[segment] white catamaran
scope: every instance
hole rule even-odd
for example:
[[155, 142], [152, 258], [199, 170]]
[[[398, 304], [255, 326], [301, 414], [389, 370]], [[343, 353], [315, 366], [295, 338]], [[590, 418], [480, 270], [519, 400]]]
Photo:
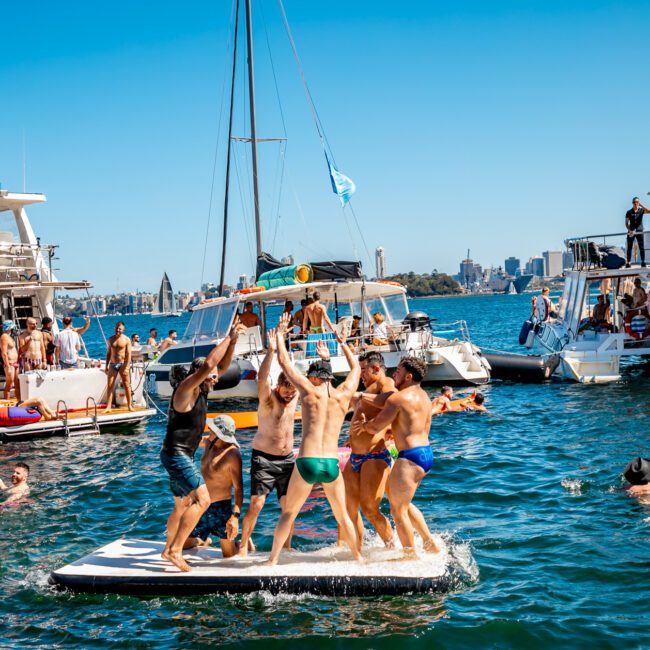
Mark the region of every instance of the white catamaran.
[[[241, 304], [250, 301], [257, 305], [261, 325], [248, 328], [248, 334], [239, 340], [231, 369], [220, 380], [210, 398], [257, 398], [257, 373], [266, 353], [266, 325], [274, 326], [285, 301], [291, 300], [297, 308], [301, 300], [309, 298], [317, 291], [339, 333], [345, 333], [353, 316], [360, 316], [361, 324], [351, 341], [358, 352], [376, 349], [383, 353], [389, 368], [395, 368], [402, 356], [414, 354], [426, 361], [429, 369], [427, 381], [449, 383], [479, 384], [490, 380], [490, 365], [470, 341], [465, 322], [454, 323], [452, 329], [458, 334], [451, 339], [436, 335], [429, 316], [420, 312], [410, 312], [404, 287], [395, 283], [365, 280], [359, 262], [321, 262], [310, 264], [309, 278], [244, 289], [230, 297], [205, 301], [194, 308], [187, 330], [178, 344], [168, 349], [147, 368], [149, 391], [165, 398], [172, 394], [169, 378], [172, 365], [189, 364], [195, 356], [205, 356], [228, 332]], [[257, 143], [256, 126], [251, 1], [245, 0], [250, 138], [233, 138], [232, 131], [238, 36], [239, 1], [235, 9], [230, 110], [224, 201], [224, 230], [221, 269], [220, 294], [223, 295], [227, 236], [229, 183], [232, 140], [250, 142], [251, 150], [253, 201], [258, 264], [256, 279], [258, 281], [265, 262], [271, 261], [273, 269], [276, 261], [262, 250], [257, 159]], [[290, 336], [290, 351], [294, 363], [305, 370], [315, 355], [315, 342], [309, 334], [297, 333]], [[332, 166], [330, 153], [326, 152], [332, 185], [344, 205], [355, 186]], [[329, 340], [334, 376], [343, 376], [349, 371], [347, 363], [331, 333], [322, 335]], [[384, 341], [375, 340], [370, 326], [373, 315], [378, 313], [383, 316], [388, 335]], [[318, 132], [324, 147], [323, 131], [309, 92], [305, 84]], [[299, 61], [283, 8], [280, 4], [290, 43], [297, 61]], [[271, 371], [272, 381], [278, 375], [279, 369], [275, 361]]]

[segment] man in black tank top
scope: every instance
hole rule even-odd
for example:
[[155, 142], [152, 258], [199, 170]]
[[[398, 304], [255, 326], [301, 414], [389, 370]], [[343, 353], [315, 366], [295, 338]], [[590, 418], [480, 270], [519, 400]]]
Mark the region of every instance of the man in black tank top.
[[206, 423], [208, 394], [218, 380], [218, 375], [226, 371], [230, 365], [238, 337], [247, 330], [236, 320], [230, 332], [205, 358], [197, 358], [192, 362], [189, 374], [175, 388], [169, 406], [167, 429], [160, 454], [161, 462], [169, 474], [171, 491], [174, 496], [174, 507], [167, 523], [167, 540], [162, 556], [183, 571], [191, 571], [182, 556], [183, 546], [204, 512], [210, 506], [210, 497], [202, 476], [194, 461], [194, 455], [201, 442]]

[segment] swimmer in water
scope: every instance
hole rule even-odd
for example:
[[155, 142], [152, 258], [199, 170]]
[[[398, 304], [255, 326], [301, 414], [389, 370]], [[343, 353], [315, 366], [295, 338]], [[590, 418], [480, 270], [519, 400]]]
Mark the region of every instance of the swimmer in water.
[[29, 495], [30, 489], [28, 483], [29, 471], [29, 467], [25, 462], [20, 462], [15, 465], [11, 478], [11, 486], [8, 486], [0, 479], [0, 490], [5, 498], [4, 502], [0, 505], [10, 505], [18, 502], [25, 497]]
[[451, 401], [453, 397], [453, 388], [444, 385], [441, 389], [441, 395], [432, 400], [432, 414], [437, 415], [447, 412], [476, 411], [483, 412], [487, 410], [484, 404], [485, 399], [482, 393], [475, 393], [455, 403]]
[[[421, 382], [427, 371], [426, 364], [416, 357], [409, 356], [401, 359], [393, 377], [397, 391], [388, 397], [382, 410], [374, 419], [367, 421], [364, 415], [352, 426], [356, 429], [355, 434], [373, 435], [390, 427], [398, 450], [398, 457], [391, 472], [388, 484], [388, 493], [391, 511], [403, 549], [405, 559], [417, 558], [414, 542], [414, 526], [409, 513], [409, 507], [419, 485], [433, 465], [433, 455], [429, 441], [429, 433], [431, 422], [431, 402], [427, 394], [421, 387]], [[434, 543], [433, 552], [440, 551]]]
[[[242, 541], [238, 555], [245, 556], [248, 551], [248, 542], [253, 532], [259, 515], [269, 494], [275, 490], [282, 510], [284, 508], [288, 486], [295, 463], [293, 452], [295, 415], [298, 398], [298, 391], [282, 371], [279, 376], [275, 388], [271, 388], [269, 376], [273, 360], [277, 350], [275, 330], [268, 330], [268, 351], [258, 371], [258, 428], [252, 443], [250, 478], [250, 503], [242, 523]], [[285, 542], [285, 548], [291, 548], [292, 533]], [[285, 309], [285, 313], [291, 318], [291, 312]]]
[[636, 496], [650, 496], [650, 459], [638, 457], [628, 463], [624, 471], [624, 477], [631, 485], [625, 489], [627, 492]]
[[242, 459], [239, 450], [240, 446], [235, 435], [235, 422], [231, 417], [222, 415], [208, 421], [209, 437], [203, 439], [204, 452], [201, 461], [201, 471], [210, 497], [211, 503], [186, 541], [183, 548], [211, 545], [214, 538], [219, 540], [223, 557], [231, 557], [237, 552], [239, 545], [235, 540], [239, 531], [239, 519], [243, 502]]
[[337, 334], [337, 339], [351, 370], [342, 384], [335, 388], [331, 386], [332, 374], [327, 345], [322, 341], [318, 341], [316, 349], [321, 359], [310, 364], [306, 378], [294, 368], [285, 345], [285, 337], [290, 326], [290, 316], [284, 312], [276, 331], [277, 354], [280, 365], [287, 378], [297, 388], [302, 404], [302, 432], [300, 449], [288, 487], [285, 506], [275, 530], [271, 554], [267, 564], [275, 565], [299, 512], [312, 490], [314, 484], [320, 483], [330, 504], [344, 541], [348, 544], [356, 561], [361, 559], [357, 537], [345, 505], [345, 486], [339, 469], [338, 444], [341, 427], [360, 380], [360, 370], [359, 363], [341, 336]]
[[432, 402], [432, 414], [436, 415], [446, 411], [452, 410], [453, 406], [450, 401], [453, 399], [453, 388], [449, 386], [443, 386], [440, 392], [441, 392], [440, 396], [433, 399]]

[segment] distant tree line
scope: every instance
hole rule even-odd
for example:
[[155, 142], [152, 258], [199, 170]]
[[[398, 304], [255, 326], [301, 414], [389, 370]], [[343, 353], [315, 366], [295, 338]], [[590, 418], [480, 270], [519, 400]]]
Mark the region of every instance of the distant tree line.
[[438, 273], [435, 269], [431, 274], [417, 274], [411, 272], [393, 275], [385, 279], [403, 284], [407, 289], [407, 294], [412, 297], [436, 295], [449, 295], [462, 293], [462, 289], [458, 282], [446, 273]]

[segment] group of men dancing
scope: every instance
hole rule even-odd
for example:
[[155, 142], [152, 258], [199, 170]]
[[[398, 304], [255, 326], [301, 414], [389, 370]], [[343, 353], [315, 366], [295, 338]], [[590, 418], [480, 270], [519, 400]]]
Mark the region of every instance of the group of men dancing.
[[[334, 388], [328, 346], [320, 340], [316, 348], [318, 358], [311, 363], [305, 376], [292, 365], [285, 341], [291, 326], [291, 316], [284, 312], [276, 329], [268, 331], [268, 351], [258, 373], [259, 398], [258, 428], [252, 444], [250, 505], [242, 521], [242, 539], [236, 544], [243, 501], [242, 464], [233, 419], [223, 415], [208, 421], [209, 436], [204, 440], [208, 393], [231, 363], [237, 339], [247, 329], [236, 321], [228, 336], [204, 358], [195, 359], [188, 374], [175, 388], [170, 403], [167, 430], [161, 451], [161, 462], [168, 471], [175, 504], [167, 525], [167, 540], [162, 556], [183, 571], [191, 570], [181, 552], [192, 545], [208, 543], [211, 536], [219, 538], [224, 556], [247, 554], [253, 547], [251, 537], [267, 496], [275, 489], [282, 508], [267, 565], [277, 564], [282, 549], [290, 547], [295, 519], [316, 484], [321, 485], [338, 525], [340, 539], [348, 545], [354, 558], [360, 561], [363, 536], [362, 513], [388, 547], [395, 547], [392, 525], [379, 508], [385, 492], [405, 558], [416, 557], [414, 531], [422, 537], [424, 551], [439, 552], [422, 514], [412, 503], [417, 488], [434, 461], [428, 437], [432, 414], [430, 399], [420, 385], [426, 373], [426, 363], [415, 357], [403, 357], [392, 378], [388, 378], [381, 353], [367, 352], [357, 360], [342, 336], [336, 336], [350, 369], [344, 381]], [[353, 412], [349, 435], [350, 457], [342, 474], [339, 468], [339, 439], [344, 420], [351, 407]], [[294, 424], [298, 399], [301, 403], [302, 433], [298, 453], [294, 460]], [[270, 375], [274, 357], [282, 369], [273, 387]], [[201, 444], [205, 447], [200, 472], [194, 462], [194, 454]], [[390, 435], [398, 452], [394, 464], [388, 449]], [[365, 392], [357, 392], [362, 379]]]

